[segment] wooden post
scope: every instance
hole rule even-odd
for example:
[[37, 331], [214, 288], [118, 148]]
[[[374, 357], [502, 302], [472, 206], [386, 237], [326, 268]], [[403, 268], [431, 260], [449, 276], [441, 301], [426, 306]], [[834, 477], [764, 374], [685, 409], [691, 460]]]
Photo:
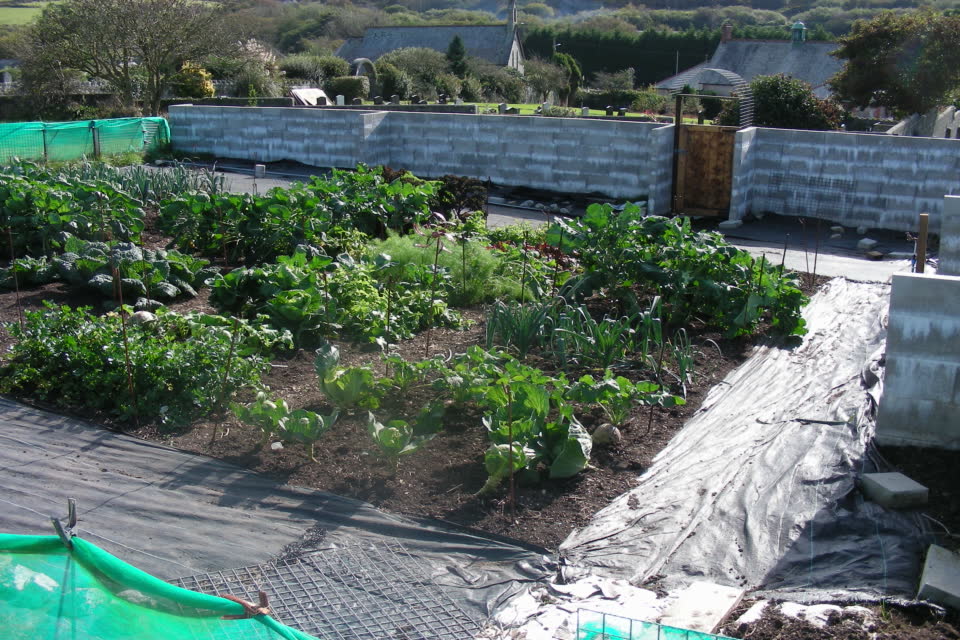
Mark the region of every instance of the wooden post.
[[98, 161], [101, 156], [101, 148], [99, 136], [99, 132], [95, 125], [95, 121], [90, 121], [89, 127], [91, 134], [93, 149], [94, 156]]
[[929, 215], [923, 212], [919, 217], [919, 230], [916, 247], [916, 256], [915, 273], [924, 273], [926, 255]]
[[43, 153], [43, 159], [45, 163], [48, 159], [48, 147], [46, 135], [46, 128], [43, 124], [41, 130]]

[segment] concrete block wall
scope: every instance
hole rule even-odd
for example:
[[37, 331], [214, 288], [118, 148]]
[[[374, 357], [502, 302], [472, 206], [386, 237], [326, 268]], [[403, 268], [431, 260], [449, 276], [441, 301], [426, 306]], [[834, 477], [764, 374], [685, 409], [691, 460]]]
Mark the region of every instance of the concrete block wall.
[[611, 122], [583, 119], [341, 110], [210, 107], [184, 105], [171, 107], [169, 117], [174, 148], [180, 151], [265, 162], [284, 160], [298, 161], [315, 166], [350, 168], [361, 162], [407, 169], [426, 178], [452, 174], [492, 180], [499, 184], [581, 193], [597, 192], [613, 198], [648, 197], [655, 213], [669, 212], [671, 181], [672, 126], [655, 123]]
[[883, 394], [880, 400], [877, 419], [876, 437], [881, 444], [906, 445], [960, 450], [960, 348], [960, 277], [907, 273], [893, 275], [886, 349], [886, 365]]
[[749, 211], [769, 211], [785, 215], [817, 216], [846, 225], [906, 231], [916, 231], [918, 213], [930, 213], [930, 231], [939, 234], [943, 195], [960, 193], [960, 141], [941, 139], [757, 128], [750, 136], [747, 130], [738, 133], [736, 153], [740, 157], [740, 165], [753, 172], [750, 180], [736, 175], [730, 219], [742, 219]]
[[[733, 178], [731, 195], [730, 214], [730, 219], [740, 219], [751, 209], [753, 191], [752, 187], [755, 173], [753, 151], [758, 129], [752, 127], [743, 130], [737, 131], [735, 135], [733, 169]], [[741, 212], [736, 218], [733, 212]]]
[[960, 276], [960, 196], [945, 196], [942, 215], [939, 251], [939, 263], [937, 271], [940, 275]]

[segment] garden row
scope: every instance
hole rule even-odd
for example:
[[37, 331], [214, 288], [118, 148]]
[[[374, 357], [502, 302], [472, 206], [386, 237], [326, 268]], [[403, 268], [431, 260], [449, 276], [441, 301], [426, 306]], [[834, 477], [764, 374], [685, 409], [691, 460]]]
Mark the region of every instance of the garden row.
[[[335, 438], [339, 419], [363, 419], [381, 455], [391, 466], [442, 436], [451, 416], [476, 413], [487, 440], [485, 493], [516, 472], [530, 479], [570, 477], [590, 462], [592, 438], [577, 416], [598, 407], [612, 426], [621, 425], [636, 408], [682, 404], [693, 373], [694, 351], [688, 329], [695, 324], [739, 337], [760, 330], [790, 335], [804, 332], [799, 310], [805, 300], [791, 274], [727, 245], [718, 234], [692, 230], [689, 220], [645, 216], [641, 206], [592, 205], [581, 219], [557, 220], [546, 229], [512, 228], [488, 231], [481, 212], [482, 186], [457, 178], [435, 183], [381, 168], [338, 171], [262, 195], [227, 195], [211, 175], [104, 169], [91, 164], [55, 171], [21, 164], [0, 174], [0, 222], [12, 254], [0, 283], [16, 290], [52, 283], [103, 301], [101, 310], [50, 305], [7, 327], [15, 340], [0, 376], [0, 390], [123, 421], [179, 429], [206, 417], [219, 420], [229, 412], [270, 439], [305, 445], [310, 459], [320, 439]], [[302, 349], [315, 350], [316, 383], [323, 396], [322, 406], [290, 408], [296, 399], [277, 397], [261, 382], [272, 361]], [[464, 309], [481, 307], [485, 318], [486, 343], [440, 357], [430, 349], [433, 329], [466, 325]], [[343, 366], [333, 341], [353, 341], [381, 354], [363, 366]], [[207, 287], [216, 314], [177, 312], [175, 303]], [[393, 345], [427, 331], [423, 358], [402, 359]], [[166, 247], [143, 245], [146, 230], [172, 239]]]

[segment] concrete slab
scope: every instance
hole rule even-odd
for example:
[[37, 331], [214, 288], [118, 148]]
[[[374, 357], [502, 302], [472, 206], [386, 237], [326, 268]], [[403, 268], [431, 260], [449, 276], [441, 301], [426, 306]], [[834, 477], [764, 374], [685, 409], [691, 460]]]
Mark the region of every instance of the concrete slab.
[[888, 473], [869, 473], [861, 475], [861, 488], [866, 496], [871, 500], [887, 508], [898, 509], [919, 507], [928, 503], [929, 489], [901, 473], [895, 472]]
[[666, 609], [659, 622], [664, 625], [709, 633], [714, 633], [723, 621], [740, 602], [745, 592], [741, 589], [705, 582], [695, 582], [680, 593], [677, 600]]
[[928, 550], [922, 574], [917, 599], [926, 600], [960, 611], [960, 556], [942, 547], [931, 545]]

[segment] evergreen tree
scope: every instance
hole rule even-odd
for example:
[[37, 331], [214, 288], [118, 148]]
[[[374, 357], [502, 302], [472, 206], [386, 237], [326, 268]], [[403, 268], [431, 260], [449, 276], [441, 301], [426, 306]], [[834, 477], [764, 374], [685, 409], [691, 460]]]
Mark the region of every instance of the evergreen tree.
[[467, 72], [466, 55], [466, 49], [464, 44], [459, 35], [455, 35], [450, 44], [447, 51], [446, 56], [448, 63], [453, 74], [460, 78], [464, 78]]

